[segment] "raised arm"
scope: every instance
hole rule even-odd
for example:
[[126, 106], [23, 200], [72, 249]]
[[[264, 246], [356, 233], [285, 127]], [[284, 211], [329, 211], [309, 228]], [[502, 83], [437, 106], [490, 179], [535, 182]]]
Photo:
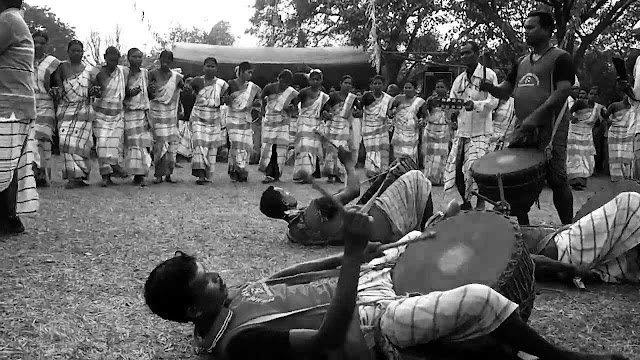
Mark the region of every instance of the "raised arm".
[[360, 195], [360, 179], [355, 167], [355, 163], [351, 154], [352, 153], [347, 151], [343, 148], [338, 149], [338, 155], [339, 159], [345, 168], [347, 179], [344, 189], [338, 193], [335, 197], [341, 204], [346, 205]]

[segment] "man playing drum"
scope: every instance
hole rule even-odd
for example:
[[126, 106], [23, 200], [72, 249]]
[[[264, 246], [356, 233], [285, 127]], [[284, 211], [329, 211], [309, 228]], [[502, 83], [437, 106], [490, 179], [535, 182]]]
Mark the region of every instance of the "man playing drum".
[[[369, 242], [374, 233], [374, 220], [371, 216], [339, 208], [344, 225], [341, 236], [345, 241], [344, 254], [338, 262], [334, 262], [332, 275], [315, 277], [312, 269], [302, 272], [291, 268], [262, 281], [247, 284], [229, 291], [219, 274], [209, 271], [195, 258], [178, 251], [174, 257], [163, 262], [152, 271], [145, 284], [145, 300], [152, 312], [165, 319], [182, 323], [194, 322], [194, 345], [198, 353], [210, 354], [226, 360], [275, 359], [401, 359], [401, 353], [417, 346], [438, 342], [448, 345], [455, 351], [465, 347], [466, 341], [483, 337], [516, 352], [520, 351], [545, 359], [626, 359], [620, 355], [591, 355], [561, 349], [547, 342], [521, 319], [518, 306], [488, 286], [476, 284], [465, 285], [451, 290], [412, 296], [398, 296], [394, 289], [393, 268], [377, 266], [398, 259], [406, 247], [387, 250], [381, 258], [374, 259], [362, 268]], [[418, 231], [408, 234], [406, 238], [422, 236]], [[318, 268], [327, 268], [321, 260]], [[499, 353], [497, 346], [492, 351]]]
[[[408, 171], [398, 178], [376, 198], [372, 199], [367, 212], [375, 220], [372, 241], [386, 243], [397, 241], [411, 231], [420, 229], [433, 212], [433, 207], [430, 195], [431, 184], [414, 163], [414, 170], [410, 170], [411, 166], [406, 167]], [[270, 187], [263, 192], [260, 203], [261, 212], [271, 218], [284, 220], [289, 223], [288, 237], [290, 241], [308, 245], [342, 245], [344, 241], [342, 237], [343, 218], [332, 202], [323, 197], [312, 200], [306, 208], [298, 210], [296, 199], [282, 188]], [[347, 181], [344, 189], [334, 197], [344, 206], [360, 196], [360, 180], [355, 168], [355, 162], [349, 152], [340, 147], [338, 155], [347, 172]], [[406, 163], [398, 162], [398, 168]], [[408, 164], [411, 160], [404, 160]]]
[[[550, 40], [555, 26], [553, 16], [546, 12], [535, 11], [530, 13], [525, 23], [526, 41], [532, 48], [532, 53], [521, 58], [513, 67], [506, 79], [498, 86], [487, 82], [481, 85], [481, 90], [486, 90], [498, 98], [506, 100], [513, 92], [517, 125], [510, 147], [514, 148], [519, 147], [536, 148], [543, 151], [551, 142], [552, 146], [551, 157], [547, 164], [546, 181], [553, 191], [554, 204], [563, 224], [571, 224], [573, 215], [573, 196], [567, 180], [566, 164], [567, 150], [567, 138], [569, 122], [568, 112], [565, 111], [556, 129], [554, 124], [571, 90], [571, 86], [575, 80], [575, 68], [570, 54], [550, 44]], [[515, 214], [520, 224], [529, 224], [528, 212]]]

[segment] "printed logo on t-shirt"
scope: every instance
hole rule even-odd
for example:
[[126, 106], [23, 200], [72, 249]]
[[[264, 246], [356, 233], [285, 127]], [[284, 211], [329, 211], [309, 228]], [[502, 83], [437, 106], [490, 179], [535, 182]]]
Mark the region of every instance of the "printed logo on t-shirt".
[[540, 85], [540, 81], [536, 74], [530, 73], [525, 74], [520, 80], [518, 84], [518, 87], [537, 87]]

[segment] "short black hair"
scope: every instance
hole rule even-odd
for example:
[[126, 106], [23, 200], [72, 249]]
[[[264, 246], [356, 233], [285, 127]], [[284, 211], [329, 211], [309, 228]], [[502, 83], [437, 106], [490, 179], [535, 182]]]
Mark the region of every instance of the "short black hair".
[[341, 79], [340, 84], [344, 83], [347, 79], [348, 79], [352, 80], [353, 83], [353, 80], [353, 79], [351, 75], [344, 75]]
[[159, 58], [161, 58], [166, 55], [166, 57], [167, 55], [172, 62], [174, 60], [174, 56], [172, 51], [166, 50], [164, 50], [160, 53]]
[[188, 309], [194, 303], [195, 295], [190, 287], [190, 282], [196, 277], [197, 271], [197, 265], [195, 257], [190, 256], [182, 252], [176, 252], [176, 256], [161, 263], [151, 272], [145, 284], [144, 291], [145, 300], [151, 311], [162, 318], [170, 321], [174, 321], [184, 323], [188, 322], [186, 315]]
[[135, 47], [134, 47], [130, 49], [129, 49], [127, 53], [127, 56], [128, 58], [132, 56], [135, 52], [139, 52], [141, 53], [143, 52], [139, 49]]
[[83, 50], [84, 48], [83, 43], [80, 41], [76, 39], [72, 39], [68, 44], [68, 51], [69, 51], [71, 47], [75, 45], [79, 45]]
[[539, 19], [539, 23], [542, 28], [548, 30], [551, 35], [555, 29], [555, 21], [552, 13], [551, 13], [547, 11], [533, 11], [528, 14], [528, 18], [534, 17], [538, 17]]
[[439, 79], [437, 79], [437, 81], [435, 83], [436, 86], [438, 83], [442, 83], [447, 89], [448, 87], [448, 85], [446, 80], [441, 78]]
[[470, 45], [474, 53], [479, 54], [480, 50], [478, 43], [472, 40], [467, 40], [462, 43], [462, 46], [466, 45]]
[[117, 55], [119, 58], [121, 55], [121, 54], [119, 50], [115, 47], [114, 46], [110, 46], [106, 49], [105, 54], [106, 55]]
[[277, 78], [280, 79], [286, 79], [290, 81], [293, 79], [293, 73], [288, 69], [283, 69], [279, 74]]
[[217, 59], [214, 57], [208, 57], [204, 60], [203, 65], [205, 65], [209, 62], [213, 62], [217, 67], [218, 64]]
[[240, 74], [246, 71], [254, 69], [253, 68], [253, 67], [250, 63], [245, 61], [245, 62], [240, 63], [238, 66], [238, 71]]
[[260, 211], [268, 217], [275, 219], [282, 219], [285, 217], [285, 213], [288, 209], [287, 205], [283, 202], [283, 196], [280, 192], [276, 191], [273, 186], [269, 186], [262, 194], [260, 202]]
[[40, 29], [35, 31], [34, 31], [32, 35], [32, 38], [40, 37], [44, 38], [47, 43], [48, 43], [49, 39], [49, 37], [46, 31]]
[[382, 75], [377, 75], [373, 76], [370, 80], [370, 84], [371, 84], [376, 80], [381, 80], [383, 83], [384, 85], [385, 79]]

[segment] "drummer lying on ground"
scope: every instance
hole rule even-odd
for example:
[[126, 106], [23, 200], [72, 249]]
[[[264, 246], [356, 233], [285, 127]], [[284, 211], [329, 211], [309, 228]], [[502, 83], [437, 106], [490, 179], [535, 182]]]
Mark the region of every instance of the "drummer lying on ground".
[[[447, 291], [409, 297], [395, 295], [391, 268], [362, 270], [361, 265], [365, 257], [365, 250], [374, 230], [372, 217], [354, 212], [344, 212], [342, 232], [345, 248], [337, 283], [317, 280], [312, 283], [297, 285], [255, 283], [245, 285], [230, 296], [222, 279], [217, 273], [209, 272], [195, 258], [180, 252], [154, 268], [145, 285], [145, 300], [151, 311], [165, 319], [182, 323], [191, 322], [195, 324], [194, 341], [198, 351], [214, 355], [217, 359], [238, 360], [265, 359], [376, 359], [374, 351], [381, 351], [390, 358], [409, 347], [437, 342], [451, 344], [451, 351], [463, 349], [466, 340], [484, 337], [505, 346], [545, 359], [626, 359], [620, 355], [591, 355], [564, 350], [547, 342], [520, 318], [517, 305], [486, 285], [471, 284]], [[406, 247], [386, 250], [385, 255], [370, 262], [371, 266], [396, 260]], [[323, 319], [309, 314], [318, 314], [319, 305], [330, 304]], [[421, 232], [413, 231], [407, 237], [419, 237]], [[375, 336], [365, 340], [372, 328]], [[290, 313], [279, 318], [281, 313]]]
[[[397, 241], [412, 230], [421, 230], [424, 225], [433, 212], [433, 205], [430, 192], [431, 185], [420, 170], [411, 170], [402, 175], [380, 194], [367, 214], [374, 218], [374, 229], [373, 242], [388, 243]], [[297, 201], [291, 194], [281, 188], [271, 186], [263, 192], [260, 202], [260, 211], [270, 218], [285, 220], [289, 223], [288, 238], [293, 242], [310, 245], [343, 245], [342, 233], [343, 221], [338, 210], [331, 201], [325, 197], [313, 199], [306, 208], [297, 209]], [[360, 196], [360, 179], [356, 171], [352, 155], [343, 148], [339, 148], [338, 157], [346, 169], [347, 181], [343, 190], [333, 197], [344, 206]], [[357, 208], [356, 204], [349, 208]]]

